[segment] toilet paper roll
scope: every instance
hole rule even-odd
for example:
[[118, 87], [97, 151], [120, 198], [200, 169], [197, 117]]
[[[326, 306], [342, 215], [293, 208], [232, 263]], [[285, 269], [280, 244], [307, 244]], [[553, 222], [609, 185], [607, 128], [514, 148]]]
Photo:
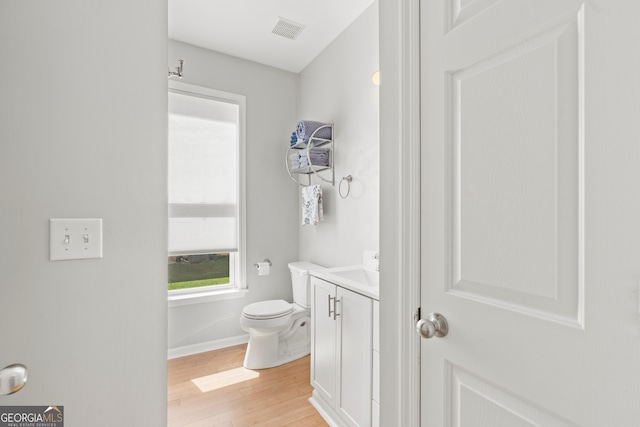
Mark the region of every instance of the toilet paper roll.
[[267, 262], [259, 262], [258, 264], [257, 262], [258, 275], [260, 276], [269, 275], [270, 273], [270, 264]]

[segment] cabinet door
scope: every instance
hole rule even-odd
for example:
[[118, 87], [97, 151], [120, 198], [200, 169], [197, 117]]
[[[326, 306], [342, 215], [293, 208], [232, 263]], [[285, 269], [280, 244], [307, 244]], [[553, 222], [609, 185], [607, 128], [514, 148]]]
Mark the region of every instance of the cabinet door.
[[333, 407], [336, 401], [335, 385], [336, 381], [336, 323], [332, 311], [335, 307], [336, 286], [318, 278], [312, 277], [311, 282], [311, 290], [312, 294], [311, 311], [312, 320], [311, 325], [311, 384], [324, 400]]
[[336, 409], [345, 422], [352, 426], [371, 426], [372, 374], [372, 305], [371, 299], [345, 289], [338, 287], [337, 291], [338, 333], [338, 359], [339, 372], [338, 377], [337, 404]]

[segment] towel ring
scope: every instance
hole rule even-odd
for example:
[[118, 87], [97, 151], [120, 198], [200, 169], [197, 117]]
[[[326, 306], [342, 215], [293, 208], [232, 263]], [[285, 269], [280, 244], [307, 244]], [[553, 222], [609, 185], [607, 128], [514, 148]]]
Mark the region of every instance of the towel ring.
[[[352, 181], [353, 177], [350, 175], [347, 176], [342, 178], [339, 184], [339, 194], [341, 198], [346, 199], [348, 196], [350, 192], [350, 184]], [[342, 185], [343, 181], [347, 181], [347, 190], [345, 195], [342, 194]]]

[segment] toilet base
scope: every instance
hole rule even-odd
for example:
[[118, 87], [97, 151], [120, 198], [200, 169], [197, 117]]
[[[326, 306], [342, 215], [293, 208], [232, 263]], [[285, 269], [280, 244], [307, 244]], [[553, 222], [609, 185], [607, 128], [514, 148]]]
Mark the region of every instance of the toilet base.
[[310, 316], [304, 316], [294, 321], [292, 327], [287, 331], [281, 334], [263, 333], [252, 330], [250, 332], [250, 337], [245, 356], [243, 366], [248, 369], [265, 369], [275, 367], [298, 359], [310, 354]]

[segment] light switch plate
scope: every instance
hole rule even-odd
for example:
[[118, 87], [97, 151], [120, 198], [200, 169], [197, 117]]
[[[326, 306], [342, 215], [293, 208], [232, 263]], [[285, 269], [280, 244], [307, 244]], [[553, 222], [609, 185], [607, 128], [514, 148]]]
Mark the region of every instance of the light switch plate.
[[50, 261], [82, 259], [102, 258], [102, 218], [79, 218], [77, 219], [50, 219]]

